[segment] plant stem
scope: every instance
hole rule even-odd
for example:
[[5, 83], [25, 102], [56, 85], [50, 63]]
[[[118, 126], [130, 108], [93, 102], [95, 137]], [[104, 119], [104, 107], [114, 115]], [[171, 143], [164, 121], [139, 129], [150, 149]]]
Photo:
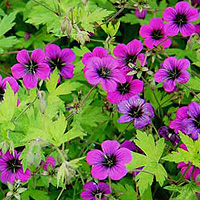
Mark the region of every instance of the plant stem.
[[197, 98], [200, 103], [200, 99], [196, 93], [189, 87], [185, 84], [181, 84], [184, 86]]
[[39, 96], [39, 93], [37, 93], [37, 94], [33, 101], [24, 109], [22, 111], [12, 122], [15, 124], [18, 119], [32, 106], [35, 102]]
[[63, 154], [59, 148], [57, 147], [55, 147], [55, 148], [59, 154], [63, 162], [66, 162], [66, 160]]
[[151, 124], [154, 130], [158, 136], [160, 138], [159, 134], [156, 128], [152, 122], [151, 123]]
[[120, 134], [117, 138], [118, 141], [124, 133], [132, 123], [132, 121], [130, 122], [129, 123], [125, 128]]
[[62, 195], [63, 191], [64, 193], [66, 182], [66, 178], [64, 184], [64, 185], [56, 200], [59, 200]]
[[90, 95], [97, 86], [98, 85], [94, 85], [86, 95], [83, 100], [82, 100], [80, 104], [83, 105], [86, 101]]

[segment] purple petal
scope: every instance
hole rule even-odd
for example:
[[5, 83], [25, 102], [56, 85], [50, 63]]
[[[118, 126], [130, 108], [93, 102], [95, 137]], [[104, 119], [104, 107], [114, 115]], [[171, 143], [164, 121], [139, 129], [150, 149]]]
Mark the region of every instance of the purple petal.
[[142, 51], [143, 47], [143, 45], [141, 41], [136, 39], [133, 40], [127, 44], [127, 48], [129, 56], [130, 55], [137, 55]]
[[92, 150], [88, 152], [86, 158], [87, 163], [90, 165], [95, 165], [101, 163], [102, 163], [102, 162], [104, 159], [104, 153], [102, 151], [98, 150]]
[[82, 59], [82, 62], [85, 66], [87, 64], [88, 60], [94, 56], [93, 53], [89, 52], [85, 53]]
[[17, 79], [21, 78], [22, 77], [26, 74], [25, 71], [25, 67], [23, 65], [19, 64], [16, 64], [12, 66], [11, 71], [13, 76]]
[[162, 30], [163, 25], [164, 26], [163, 22], [161, 18], [153, 18], [152, 20], [151, 18], [149, 25], [155, 30]]
[[32, 75], [34, 74], [26, 74], [23, 79], [23, 83], [24, 85], [27, 89], [31, 89], [37, 86], [37, 81], [36, 74]]
[[19, 63], [24, 65], [25, 64], [29, 63], [30, 59], [29, 54], [27, 50], [24, 49], [22, 50], [17, 53], [17, 57], [16, 58]]
[[180, 14], [184, 13], [188, 13], [188, 12], [190, 8], [190, 4], [189, 3], [185, 1], [180, 1], [182, 2], [178, 2], [175, 6], [175, 9], [179, 15], [180, 12]]
[[124, 167], [124, 165], [120, 163], [121, 164], [118, 164], [110, 169], [109, 172], [109, 177], [113, 180], [119, 180], [125, 176], [126, 176], [127, 172], [127, 169], [125, 165]]
[[[160, 45], [163, 46], [164, 48], [168, 48], [169, 46], [171, 46], [172, 42], [171, 39], [168, 38], [167, 40], [166, 37], [165, 37], [160, 41], [161, 44]], [[163, 43], [162, 41], [164, 41]], [[162, 43], [161, 42], [162, 42]]]
[[118, 104], [122, 99], [122, 95], [119, 95], [121, 94], [117, 91], [113, 91], [115, 92], [107, 92], [107, 100], [113, 104]]
[[184, 106], [182, 107], [177, 110], [176, 117], [180, 119], [183, 119], [188, 118], [188, 114], [187, 113], [188, 107], [186, 106]]
[[48, 59], [53, 60], [55, 60], [58, 56], [61, 50], [60, 47], [54, 44], [50, 44], [46, 46], [45, 49], [45, 55], [46, 55]]
[[144, 115], [138, 118], [135, 118], [134, 123], [135, 128], [140, 129], [144, 128], [145, 126], [151, 123], [151, 119], [147, 116]]
[[50, 73], [50, 69], [48, 65], [48, 64], [43, 63], [39, 63], [38, 66], [38, 68], [36, 70], [36, 74], [39, 79], [43, 79], [42, 80], [47, 78], [47, 76], [48, 78]]
[[179, 28], [175, 23], [171, 22], [167, 24], [165, 24], [164, 29], [165, 32], [167, 36], [176, 36], [178, 34], [179, 30]]
[[144, 85], [143, 81], [137, 79], [133, 79], [135, 80], [131, 81], [130, 85], [130, 89], [132, 94], [137, 94], [143, 91], [143, 85]]
[[150, 37], [147, 37], [144, 41], [146, 47], [147, 47], [151, 49], [155, 47], [156, 45], [157, 47], [156, 43], [158, 42]]
[[112, 71], [112, 79], [116, 81], [117, 82], [121, 83], [125, 83], [126, 81], [126, 79], [123, 73], [122, 72], [122, 71], [115, 69]]
[[101, 180], [103, 180], [107, 178], [108, 174], [108, 168], [107, 168], [104, 166], [100, 164], [98, 165], [94, 165], [92, 168], [91, 173], [94, 179], [95, 178]]
[[120, 124], [129, 122], [133, 120], [133, 118], [127, 114], [124, 115], [123, 115], [118, 119], [118, 123], [120, 123]]
[[16, 174], [16, 177], [14, 178], [21, 180], [19, 181], [24, 182], [28, 181], [31, 175], [31, 173], [29, 169], [26, 169], [26, 171], [24, 173], [22, 168], [18, 170]]
[[65, 62], [70, 63], [68, 62], [73, 62], [75, 60], [76, 56], [74, 52], [70, 49], [68, 48], [64, 48], [66, 49], [62, 49], [59, 56], [60, 56], [60, 59]]
[[145, 38], [151, 36], [152, 32], [152, 28], [148, 25], [143, 25], [140, 29], [139, 33], [140, 35], [140, 36]]
[[154, 77], [155, 81], [159, 83], [165, 81], [163, 80], [167, 79], [168, 75], [168, 73], [166, 69], [161, 69], [163, 68], [159, 69], [155, 74]]
[[123, 100], [125, 101], [120, 102], [118, 106], [118, 109], [119, 113], [127, 114], [129, 111], [131, 106], [130, 105], [128, 100]]
[[5, 77], [7, 78], [3, 79], [2, 85], [5, 90], [6, 88], [6, 83], [8, 82], [15, 94], [16, 93], [17, 93], [19, 89], [19, 86], [16, 80], [12, 77]]
[[99, 190], [103, 192], [105, 194], [110, 194], [111, 193], [111, 189], [107, 184], [103, 182], [99, 182], [98, 185]]
[[182, 71], [181, 73], [176, 80], [178, 83], [182, 84], [188, 82], [189, 78], [190, 78], [190, 74], [186, 71]]
[[81, 198], [83, 198], [85, 200], [96, 200], [96, 199], [92, 193], [88, 191], [85, 191], [81, 192], [81, 196], [80, 194]]
[[195, 34], [195, 26], [192, 24], [185, 24], [187, 25], [183, 25], [180, 29], [181, 35], [185, 37], [192, 35], [194, 32]]
[[198, 117], [200, 114], [200, 105], [199, 104], [195, 102], [191, 102], [188, 106], [188, 111], [187, 112], [190, 117], [194, 118], [198, 118]]
[[190, 61], [187, 59], [179, 59], [177, 62], [177, 68], [181, 70], [184, 70], [188, 69], [190, 65]]
[[121, 58], [125, 58], [128, 52], [127, 47], [125, 44], [119, 44], [114, 48], [113, 52], [116, 57]]
[[121, 148], [117, 150], [114, 154], [116, 157], [117, 164], [118, 163], [122, 163], [122, 164], [126, 163], [130, 163], [132, 160], [132, 155], [130, 151], [131, 150], [129, 150], [126, 148]]
[[145, 103], [143, 106], [143, 111], [145, 115], [147, 115], [152, 118], [154, 117], [154, 109], [150, 103]]
[[91, 69], [87, 69], [89, 70], [85, 70], [84, 74], [88, 82], [89, 83], [93, 85], [97, 85], [100, 81], [100, 78], [97, 72], [95, 71], [97, 70]]
[[115, 81], [111, 79], [105, 79], [101, 78], [100, 80], [102, 88], [108, 92], [112, 92], [116, 90], [117, 86], [117, 85], [116, 81]]
[[46, 59], [45, 61], [45, 56], [44, 52], [40, 49], [37, 49], [33, 50], [33, 51], [31, 55], [31, 59], [36, 63], [45, 63]]
[[96, 191], [97, 187], [97, 184], [93, 182], [89, 182], [87, 183], [83, 186], [84, 190], [90, 191], [93, 192], [91, 191]]
[[120, 145], [118, 141], [114, 140], [108, 140], [104, 141], [101, 145], [102, 149], [104, 153], [110, 155], [110, 156], [112, 155], [119, 149]]
[[162, 65], [163, 67], [164, 68], [168, 70], [168, 71], [173, 70], [174, 70], [174, 67], [178, 65], [177, 64], [178, 61], [176, 57], [170, 57], [166, 59], [165, 59]]
[[93, 50], [93, 55], [99, 57], [100, 58], [107, 57], [108, 56], [107, 51], [105, 48], [101, 47], [95, 47]]
[[164, 90], [168, 92], [173, 92], [175, 89], [175, 81], [171, 79], [166, 80], [163, 84]]
[[2, 182], [6, 183], [7, 182], [14, 183], [15, 179], [15, 174], [10, 171], [5, 170], [5, 171], [2, 172], [0, 178]]
[[147, 64], [147, 61], [145, 61], [145, 54], [142, 53], [138, 55], [137, 58], [140, 62], [141, 65], [143, 66]]
[[163, 19], [166, 21], [173, 21], [175, 19], [176, 11], [173, 7], [169, 7], [165, 9], [163, 15]]
[[187, 14], [187, 19], [190, 23], [190, 21], [194, 21], [198, 20], [199, 16], [198, 10], [195, 8], [190, 8], [189, 12]]
[[74, 74], [74, 65], [72, 64], [68, 64], [64, 66], [63, 66], [60, 72], [60, 75], [65, 79], [69, 79], [73, 78]]

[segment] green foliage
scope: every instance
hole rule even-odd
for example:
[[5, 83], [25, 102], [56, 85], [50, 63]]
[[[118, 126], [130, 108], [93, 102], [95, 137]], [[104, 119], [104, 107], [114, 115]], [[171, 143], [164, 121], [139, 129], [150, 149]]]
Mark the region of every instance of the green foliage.
[[155, 174], [156, 179], [159, 183], [162, 186], [167, 176], [167, 173], [164, 168], [159, 162], [161, 157], [163, 153], [164, 147], [165, 147], [164, 138], [160, 139], [156, 142], [155, 143], [154, 139], [152, 135], [147, 135], [145, 132], [137, 131], [137, 140], [135, 140], [136, 145], [142, 149], [145, 154], [145, 155], [133, 152], [132, 155], [133, 155], [133, 159], [131, 163], [127, 164], [128, 170], [131, 171], [139, 167], [143, 166], [145, 167], [141, 170], [145, 172], [141, 172], [136, 176], [136, 180], [138, 180], [138, 184], [139, 190], [141, 194], [142, 195], [148, 187], [152, 185], [154, 176]]
[[182, 133], [180, 133], [180, 137], [182, 141], [186, 146], [188, 150], [189, 151], [183, 150], [185, 149], [178, 148], [177, 151], [173, 151], [172, 153], [168, 155], [163, 158], [164, 160], [177, 163], [181, 162], [185, 162], [186, 163], [191, 162], [192, 164], [193, 165], [200, 168], [200, 148], [200, 139], [194, 141], [188, 136]]

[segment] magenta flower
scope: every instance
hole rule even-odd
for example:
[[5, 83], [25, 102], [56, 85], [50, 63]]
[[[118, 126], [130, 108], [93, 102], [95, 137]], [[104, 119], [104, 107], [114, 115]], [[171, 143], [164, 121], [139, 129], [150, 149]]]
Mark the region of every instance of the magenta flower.
[[68, 48], [65, 48], [61, 50], [60, 47], [54, 44], [50, 44], [45, 47], [45, 53], [48, 64], [51, 70], [52, 73], [55, 68], [56, 68], [59, 70], [59, 74], [65, 79], [70, 79], [73, 77], [74, 73], [74, 65], [70, 62], [73, 62], [74, 61], [76, 56], [72, 50]]
[[8, 151], [5, 154], [4, 153], [0, 159], [0, 170], [1, 174], [0, 178], [2, 182], [6, 183], [7, 182], [14, 183], [14, 181], [18, 179], [22, 182], [26, 182], [30, 178], [31, 174], [30, 170], [28, 169], [27, 168], [25, 172], [23, 172], [23, 167], [20, 160], [19, 161], [19, 157], [21, 153], [17, 153], [17, 151], [14, 151], [14, 155]]
[[161, 18], [154, 18], [150, 20], [149, 25], [143, 25], [140, 29], [139, 34], [140, 32], [140, 36], [145, 38], [144, 42], [147, 47], [151, 49], [159, 45], [163, 47], [164, 48], [168, 48], [171, 44], [172, 43], [171, 41], [167, 36], [164, 30], [164, 24]]
[[6, 83], [8, 82], [12, 89], [15, 94], [16, 94], [19, 89], [19, 86], [16, 80], [12, 77], [7, 77], [3, 79], [2, 78], [1, 74], [0, 76], [0, 103], [3, 99], [3, 98], [6, 88]]
[[139, 9], [135, 9], [135, 13], [136, 17], [140, 19], [144, 19], [145, 18], [147, 14], [147, 11], [148, 10], [144, 9], [140, 12], [140, 10]]
[[91, 173], [93, 177], [98, 179], [101, 180], [105, 179], [109, 176], [111, 179], [115, 180], [119, 180], [127, 174], [127, 169], [125, 165], [126, 163], [130, 163], [132, 159], [132, 156], [130, 151], [126, 148], [120, 148], [120, 145], [118, 141], [114, 140], [105, 140], [101, 145], [103, 152], [101, 151], [96, 149], [88, 152], [86, 158], [87, 163], [92, 166], [92, 168]]
[[129, 99], [132, 96], [136, 94], [138, 94], [143, 91], [143, 81], [136, 79], [132, 80], [133, 76], [127, 75], [126, 78], [126, 82], [124, 83], [117, 83], [117, 87], [115, 91], [107, 93], [107, 97], [108, 101], [109, 101], [114, 104], [118, 104], [120, 101]]
[[30, 89], [36, 87], [37, 83], [37, 78], [42, 79], [42, 80], [47, 78], [49, 75], [50, 71], [49, 67], [46, 63], [45, 56], [42, 50], [40, 49], [35, 49], [32, 53], [30, 58], [27, 50], [23, 49], [17, 53], [17, 60], [19, 63], [12, 66], [11, 71], [13, 75], [16, 79], [19, 79], [23, 77], [23, 84], [24, 84], [26, 88]]
[[143, 46], [142, 42], [136, 39], [134, 39], [126, 45], [124, 44], [119, 44], [114, 48], [113, 52], [114, 54], [118, 59], [119, 66], [124, 70], [129, 71], [133, 68], [134, 65], [136, 65], [136, 60], [138, 59], [143, 67], [146, 63], [145, 60], [145, 56], [143, 53], [139, 53], [142, 51], [143, 47]]
[[155, 117], [154, 116], [154, 110], [150, 103], [146, 103], [146, 101], [145, 100], [140, 98], [138, 95], [134, 95], [127, 100], [125, 100], [119, 103], [118, 105], [118, 109], [119, 113], [125, 114], [118, 119], [118, 123], [124, 123], [133, 121], [135, 128], [140, 129], [144, 128], [147, 125], [151, 123], [151, 118]]
[[175, 86], [176, 82], [180, 84], [187, 83], [191, 75], [186, 71], [188, 67], [189, 69], [190, 63], [188, 59], [179, 59], [179, 60], [175, 57], [170, 57], [166, 59], [165, 59], [163, 63], [162, 62], [162, 67], [155, 73], [154, 77], [156, 82], [161, 83], [159, 82], [164, 82], [163, 84], [164, 90], [168, 92], [172, 92], [175, 90]]
[[195, 33], [200, 34], [200, 24], [196, 24], [194, 25], [195, 27]]
[[82, 59], [82, 63], [85, 65], [86, 65], [89, 59], [93, 57], [97, 57], [101, 58], [109, 56], [106, 49], [102, 47], [95, 47], [92, 52], [89, 52], [85, 53]]
[[163, 19], [168, 22], [165, 26], [165, 31], [168, 36], [176, 36], [180, 30], [181, 35], [184, 36], [189, 36], [195, 32], [195, 28], [193, 24], [190, 23], [193, 21], [194, 21], [198, 20], [199, 16], [198, 10], [194, 8], [191, 8], [189, 3], [185, 1], [180, 1], [182, 2], [178, 2], [175, 6], [175, 10], [173, 7], [170, 7], [166, 8], [163, 14]]
[[89, 61], [88, 61], [84, 71], [85, 76], [89, 84], [96, 85], [100, 83], [103, 89], [109, 92], [115, 91], [117, 87], [117, 83], [125, 83], [126, 81], [124, 74], [118, 69], [118, 65], [117, 61], [113, 58], [109, 57], [97, 58], [99, 57], [92, 57], [94, 58], [90, 58]]
[[94, 182], [89, 182], [87, 183], [83, 186], [83, 187], [85, 191], [81, 192], [81, 197], [85, 200], [105, 200], [108, 199], [104, 196], [107, 194], [110, 194], [111, 193], [111, 189], [106, 183], [102, 182], [100, 182], [97, 184]]
[[195, 140], [197, 140], [199, 136], [200, 132], [200, 106], [199, 104], [195, 102], [191, 102], [189, 105], [178, 109], [177, 111], [176, 118], [172, 121], [171, 121], [169, 126], [175, 130], [175, 132], [181, 131], [185, 134], [189, 136]]
[[43, 167], [44, 170], [49, 171], [49, 169], [53, 169], [55, 166], [56, 161], [55, 161], [54, 157], [51, 156], [50, 155], [44, 164]]

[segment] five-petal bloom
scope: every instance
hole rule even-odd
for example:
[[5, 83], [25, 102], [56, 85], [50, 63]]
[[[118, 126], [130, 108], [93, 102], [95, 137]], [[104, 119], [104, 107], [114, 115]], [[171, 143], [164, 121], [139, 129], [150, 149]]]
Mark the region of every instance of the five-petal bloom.
[[134, 95], [127, 100], [121, 101], [118, 105], [118, 109], [119, 113], [125, 114], [121, 116], [118, 121], [120, 123], [124, 123], [133, 121], [135, 128], [140, 129], [144, 128], [147, 125], [151, 123], [151, 118], [155, 117], [154, 116], [154, 110], [150, 103], [146, 103], [146, 101], [145, 100], [140, 98], [138, 95]]
[[140, 36], [145, 38], [144, 42], [147, 47], [151, 49], [159, 45], [163, 47], [163, 48], [167, 48], [171, 45], [171, 41], [167, 36], [164, 30], [164, 24], [161, 18], [154, 18], [150, 20], [149, 25], [143, 25], [140, 29], [139, 34], [140, 32]]
[[138, 94], [143, 91], [143, 81], [136, 79], [132, 80], [133, 76], [129, 75], [127, 75], [126, 78], [126, 82], [124, 83], [117, 83], [117, 87], [115, 91], [107, 93], [107, 97], [108, 101], [109, 101], [114, 104], [117, 104], [123, 100], [127, 100], [128, 99], [132, 96], [136, 94]]
[[190, 64], [189, 60], [185, 59], [179, 59], [179, 60], [175, 57], [170, 57], [166, 59], [165, 59], [163, 63], [162, 62], [162, 67], [156, 72], [154, 77], [156, 82], [161, 83], [159, 82], [164, 82], [163, 85], [165, 91], [169, 92], [173, 92], [175, 89], [175, 84], [176, 82], [180, 84], [182, 84], [188, 82], [190, 75], [186, 70], [189, 68]]
[[85, 200], [98, 200], [96, 199], [101, 200], [99, 199], [103, 200], [107, 200], [106, 199], [105, 195], [111, 193], [111, 189], [107, 184], [103, 182], [99, 182], [98, 184], [94, 182], [90, 182], [86, 183], [83, 187], [83, 189], [86, 191], [81, 192], [81, 197]]
[[111, 92], [115, 91], [117, 87], [117, 83], [125, 83], [126, 81], [125, 77], [121, 70], [118, 68], [118, 64], [116, 60], [114, 58], [110, 57], [105, 57], [101, 58], [97, 57], [93, 57], [89, 59], [85, 68], [84, 69], [84, 73], [86, 78], [89, 84], [96, 85], [100, 83], [103, 89], [109, 92]]
[[65, 48], [61, 50], [60, 47], [54, 44], [50, 44], [45, 47], [45, 53], [47, 61], [48, 64], [52, 72], [56, 67], [59, 71], [59, 74], [65, 79], [70, 79], [73, 77], [74, 73], [74, 65], [70, 62], [73, 62], [74, 61], [76, 56], [72, 50], [68, 48]]
[[119, 44], [114, 48], [113, 52], [114, 54], [118, 59], [119, 66], [124, 70], [128, 71], [132, 70], [133, 66], [136, 65], [137, 58], [139, 60], [141, 65], [144, 66], [146, 63], [145, 59], [145, 55], [143, 53], [139, 53], [142, 51], [143, 47], [143, 46], [142, 42], [136, 39], [134, 39], [126, 45], [124, 44]]
[[169, 36], [176, 36], [180, 30], [181, 35], [184, 36], [189, 36], [195, 32], [195, 28], [193, 24], [190, 23], [193, 21], [194, 21], [198, 20], [199, 16], [198, 10], [194, 8], [191, 8], [189, 3], [185, 1], [180, 1], [182, 2], [178, 2], [175, 6], [175, 8], [171, 7], [166, 8], [163, 14], [163, 19], [168, 22], [165, 26], [166, 34]]
[[114, 140], [105, 140], [101, 145], [103, 152], [99, 150], [95, 149], [96, 150], [92, 150], [87, 153], [86, 160], [89, 165], [92, 165], [92, 168], [91, 173], [93, 177], [98, 179], [101, 180], [105, 179], [109, 176], [110, 178], [114, 180], [118, 180], [125, 176], [127, 173], [127, 169], [125, 165], [126, 163], [130, 163], [132, 159], [132, 156], [130, 151], [126, 148], [120, 148], [120, 145], [118, 141]]
[[19, 63], [12, 66], [11, 71], [13, 75], [16, 79], [19, 79], [23, 77], [23, 84], [24, 84], [26, 88], [30, 89], [36, 87], [37, 83], [37, 78], [44, 80], [45, 79], [49, 76], [50, 70], [50, 69], [47, 63], [46, 62], [44, 52], [40, 49], [35, 49], [32, 53], [30, 58], [27, 50], [22, 50], [17, 53], [17, 60]]
[[8, 82], [11, 87], [14, 93], [16, 94], [19, 89], [19, 86], [16, 80], [12, 77], [7, 77], [3, 79], [2, 78], [1, 74], [0, 77], [0, 103], [3, 99], [3, 97], [6, 89], [6, 85]]
[[24, 173], [23, 168], [23, 167], [20, 160], [19, 159], [20, 153], [17, 153], [17, 151], [14, 151], [14, 155], [8, 151], [6, 153], [1, 156], [0, 161], [0, 170], [1, 174], [0, 178], [2, 182], [6, 183], [7, 182], [14, 183], [14, 181], [18, 179], [22, 182], [27, 182], [31, 175], [31, 173], [29, 169], [26, 169]]

